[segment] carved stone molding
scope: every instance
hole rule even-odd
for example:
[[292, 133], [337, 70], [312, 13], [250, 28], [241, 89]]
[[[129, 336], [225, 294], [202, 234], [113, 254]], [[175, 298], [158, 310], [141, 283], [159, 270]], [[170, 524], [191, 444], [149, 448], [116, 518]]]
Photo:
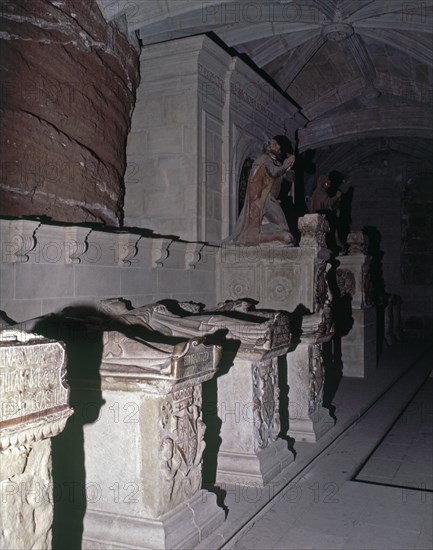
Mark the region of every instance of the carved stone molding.
[[300, 246], [313, 246], [326, 248], [326, 235], [329, 230], [329, 225], [324, 216], [320, 214], [307, 214], [299, 219], [298, 226], [301, 233], [301, 237]]
[[81, 263], [82, 256], [85, 254], [88, 248], [88, 244], [87, 239], [92, 231], [92, 230], [82, 227], [73, 226], [65, 228], [65, 264], [77, 264]]
[[318, 263], [316, 272], [315, 293], [315, 312], [323, 311], [326, 303], [330, 301], [331, 297], [330, 291], [327, 279], [327, 274], [331, 266], [326, 261], [322, 261]]
[[37, 242], [35, 235], [36, 231], [40, 227], [41, 223], [28, 220], [17, 220], [12, 222], [11, 222], [6, 234], [6, 239], [2, 236], [3, 244], [6, 252], [5, 257], [7, 263], [27, 263], [29, 260], [29, 254], [36, 248]]
[[278, 374], [278, 358], [254, 364], [252, 369], [253, 383], [253, 410], [254, 430], [255, 434], [254, 443], [256, 451], [267, 447], [271, 441], [276, 441], [281, 427], [278, 407], [279, 401]]
[[162, 238], [152, 240], [152, 267], [163, 267], [165, 261], [169, 256], [169, 248], [173, 241], [172, 239]]
[[138, 253], [138, 244], [142, 237], [141, 235], [137, 235], [128, 233], [119, 233], [118, 238], [117, 263], [121, 265], [129, 266], [134, 263], [134, 259]]
[[197, 265], [201, 259], [201, 254], [205, 244], [201, 243], [188, 243], [186, 247], [185, 256], [185, 269], [195, 269]]

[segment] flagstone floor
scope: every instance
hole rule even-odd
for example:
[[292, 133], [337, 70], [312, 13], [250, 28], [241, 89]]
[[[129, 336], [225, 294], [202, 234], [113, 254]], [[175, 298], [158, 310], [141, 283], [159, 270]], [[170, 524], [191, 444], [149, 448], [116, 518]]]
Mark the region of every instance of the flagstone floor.
[[218, 531], [199, 545], [203, 549], [220, 548], [241, 550], [276, 549], [355, 550], [432, 549], [433, 501], [432, 414], [433, 380], [430, 376], [433, 363], [432, 347], [401, 343], [384, 350], [375, 373], [367, 379], [343, 378], [334, 400], [336, 423], [317, 443], [295, 443], [296, 458], [273, 484], [258, 491], [239, 486], [225, 486], [226, 522]]

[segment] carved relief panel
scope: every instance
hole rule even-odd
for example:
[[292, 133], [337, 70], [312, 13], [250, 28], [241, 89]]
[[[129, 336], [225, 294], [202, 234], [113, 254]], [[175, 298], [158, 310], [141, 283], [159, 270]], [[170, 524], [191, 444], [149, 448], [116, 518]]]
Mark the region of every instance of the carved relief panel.
[[310, 390], [309, 413], [311, 414], [322, 405], [323, 397], [324, 382], [325, 378], [324, 373], [324, 367], [322, 357], [322, 344], [316, 344], [309, 347], [309, 360], [310, 382]]
[[165, 483], [162, 489], [167, 510], [172, 508], [194, 495], [201, 487], [201, 463], [205, 444], [204, 439], [205, 425], [201, 417], [202, 402], [201, 397], [201, 386], [182, 388], [170, 394], [161, 402], [160, 419], [160, 440], [159, 451], [161, 468]]
[[253, 365], [252, 375], [253, 377], [253, 408], [254, 430], [255, 434], [254, 441], [256, 451], [267, 447], [270, 442], [276, 440], [280, 431], [279, 400], [278, 375], [278, 359], [275, 358], [270, 360], [257, 363]]

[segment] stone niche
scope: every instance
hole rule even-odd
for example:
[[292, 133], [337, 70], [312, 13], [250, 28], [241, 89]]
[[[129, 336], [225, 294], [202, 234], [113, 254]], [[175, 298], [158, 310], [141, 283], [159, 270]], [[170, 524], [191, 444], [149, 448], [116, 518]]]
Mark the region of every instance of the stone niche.
[[186, 240], [218, 242], [224, 237], [235, 220], [237, 211], [237, 189], [243, 163], [248, 156], [258, 156], [264, 141], [271, 135], [287, 133], [293, 139], [295, 130], [304, 124], [304, 119], [288, 99], [265, 81], [239, 58], [234, 58], [205, 34], [144, 47], [140, 56], [141, 79], [127, 147], [128, 166], [125, 181], [125, 225], [150, 228], [161, 233], [175, 234]]
[[1, 498], [0, 507], [1, 523], [0, 544], [2, 548], [51, 548], [51, 529], [53, 518], [53, 491], [56, 480], [52, 478], [51, 447], [50, 438], [62, 432], [72, 411], [68, 404], [69, 390], [65, 380], [66, 370], [66, 357], [64, 345], [37, 335], [11, 329], [0, 330], [0, 430], [0, 488]]
[[124, 145], [129, 129], [135, 91], [139, 79], [138, 66], [138, 44], [117, 21], [105, 22], [95, 0], [74, 0], [70, 2], [56, 2], [48, 0], [16, 0], [2, 4], [2, 32], [0, 38], [2, 61], [0, 69], [2, 88], [0, 103], [2, 111], [2, 173], [0, 214], [8, 216], [46, 216], [62, 222], [99, 222], [116, 226], [121, 222], [123, 199], [123, 180], [126, 164]]

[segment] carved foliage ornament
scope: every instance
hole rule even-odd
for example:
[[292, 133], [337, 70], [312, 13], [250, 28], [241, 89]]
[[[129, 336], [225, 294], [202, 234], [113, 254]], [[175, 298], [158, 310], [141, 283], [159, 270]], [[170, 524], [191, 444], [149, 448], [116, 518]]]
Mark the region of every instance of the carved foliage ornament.
[[252, 373], [253, 379], [253, 417], [255, 437], [255, 450], [257, 451], [268, 446], [270, 442], [276, 440], [280, 431], [279, 402], [278, 373], [278, 367], [277, 358], [254, 364]]
[[321, 262], [317, 269], [315, 289], [315, 303], [316, 313], [322, 310], [329, 298], [328, 293], [328, 284], [326, 279], [327, 271], [327, 262]]
[[316, 344], [309, 347], [309, 359], [310, 381], [310, 390], [309, 411], [311, 415], [322, 403], [324, 382], [324, 368], [322, 358], [322, 348], [321, 344]]
[[329, 225], [324, 215], [318, 214], [307, 214], [299, 219], [298, 226], [301, 233], [301, 239], [300, 246], [317, 246], [326, 248], [326, 235], [329, 230]]
[[356, 283], [354, 274], [349, 270], [340, 268], [336, 270], [336, 277], [337, 283], [341, 296], [344, 296], [348, 294], [352, 296], [355, 294], [356, 288]]
[[182, 388], [171, 394], [162, 402], [160, 418], [160, 453], [161, 467], [165, 483], [163, 487], [166, 503], [171, 508], [191, 497], [201, 488], [201, 461], [205, 446], [204, 437], [205, 425], [201, 418], [201, 386]]

